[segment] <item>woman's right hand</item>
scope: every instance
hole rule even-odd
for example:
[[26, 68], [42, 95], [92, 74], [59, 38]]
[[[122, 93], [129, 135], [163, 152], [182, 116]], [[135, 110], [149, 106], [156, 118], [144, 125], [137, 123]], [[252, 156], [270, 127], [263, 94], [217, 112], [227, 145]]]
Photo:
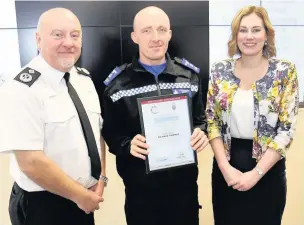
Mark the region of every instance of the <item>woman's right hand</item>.
[[223, 168], [221, 168], [221, 171], [228, 186], [232, 186], [231, 185], [238, 182], [239, 181], [242, 174], [242, 172], [238, 170], [229, 164]]

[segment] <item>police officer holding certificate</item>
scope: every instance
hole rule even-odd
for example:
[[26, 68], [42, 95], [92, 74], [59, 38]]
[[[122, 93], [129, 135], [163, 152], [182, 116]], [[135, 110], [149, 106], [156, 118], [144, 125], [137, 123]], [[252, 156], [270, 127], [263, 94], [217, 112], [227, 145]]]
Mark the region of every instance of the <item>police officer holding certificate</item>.
[[[198, 152], [204, 149], [208, 143], [206, 135], [206, 121], [205, 117], [202, 92], [198, 75], [199, 69], [185, 59], [176, 58], [172, 60], [167, 52], [168, 44], [171, 38], [171, 34], [169, 18], [164, 11], [156, 7], [148, 7], [143, 9], [135, 16], [131, 38], [139, 47], [139, 54], [134, 57], [132, 63], [116, 67], [104, 82], [107, 86], [104, 96], [104, 115], [103, 136], [109, 147], [109, 151], [116, 155], [117, 170], [124, 182], [126, 195], [125, 208], [127, 225], [162, 225], [166, 224], [179, 225], [199, 225], [199, 208], [197, 179], [199, 170], [195, 164], [187, 166], [146, 174], [145, 161], [146, 157], [149, 153], [149, 146], [141, 132], [141, 126], [137, 100], [143, 97], [159, 96], [185, 93], [189, 96], [194, 130], [189, 142], [193, 150]], [[172, 144], [172, 148], [177, 147]]]

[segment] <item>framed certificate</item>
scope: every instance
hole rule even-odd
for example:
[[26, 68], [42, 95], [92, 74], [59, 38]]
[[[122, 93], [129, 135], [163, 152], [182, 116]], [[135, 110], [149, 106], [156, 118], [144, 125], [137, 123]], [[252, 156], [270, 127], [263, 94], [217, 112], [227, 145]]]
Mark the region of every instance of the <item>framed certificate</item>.
[[149, 173], [193, 164], [197, 164], [197, 157], [196, 153], [192, 148], [190, 144], [190, 139], [193, 131], [191, 110], [189, 106], [189, 97], [187, 93], [182, 94], [168, 95], [137, 99], [138, 103], [142, 133], [146, 137], [146, 142], [149, 146], [149, 154], [146, 158], [146, 172]]

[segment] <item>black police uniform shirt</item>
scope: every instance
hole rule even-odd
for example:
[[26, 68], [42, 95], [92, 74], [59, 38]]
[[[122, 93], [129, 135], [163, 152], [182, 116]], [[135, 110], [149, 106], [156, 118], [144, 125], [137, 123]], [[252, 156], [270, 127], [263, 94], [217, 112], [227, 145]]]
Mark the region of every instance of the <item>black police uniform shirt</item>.
[[117, 170], [120, 175], [127, 174], [129, 170], [137, 169], [145, 171], [145, 164], [143, 160], [138, 159], [130, 154], [130, 143], [134, 136], [141, 133], [140, 119], [137, 100], [138, 98], [172, 94], [187, 93], [190, 97], [190, 106], [192, 110], [193, 127], [201, 128], [206, 134], [206, 127], [205, 108], [203, 102], [203, 95], [199, 75], [199, 69], [185, 59], [175, 58], [173, 61], [167, 53], [166, 58], [167, 63], [166, 67], [161, 74], [155, 76], [144, 69], [142, 65], [138, 62], [138, 57], [135, 56], [131, 64], [124, 64], [120, 67], [116, 67], [104, 82], [106, 86], [103, 102], [104, 106], [104, 112], [103, 116], [104, 120], [102, 134], [109, 147], [110, 152], [116, 155]]

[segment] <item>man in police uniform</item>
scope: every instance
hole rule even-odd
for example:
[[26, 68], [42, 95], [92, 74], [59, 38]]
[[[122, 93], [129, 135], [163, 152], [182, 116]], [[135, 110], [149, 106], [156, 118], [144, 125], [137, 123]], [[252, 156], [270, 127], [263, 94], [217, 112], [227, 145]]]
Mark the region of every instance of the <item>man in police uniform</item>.
[[1, 104], [0, 117], [0, 152], [12, 152], [11, 167], [11, 173], [15, 181], [11, 194], [9, 209], [12, 225], [94, 225], [94, 220], [93, 212], [99, 208], [99, 203], [103, 201], [102, 196], [104, 187], [107, 180], [105, 176], [105, 160], [104, 143], [100, 133], [102, 122], [99, 101], [94, 85], [87, 70], [73, 66], [81, 54], [81, 46], [82, 32], [80, 23], [76, 16], [69, 10], [61, 8], [55, 8], [43, 13], [39, 20], [36, 36], [37, 44], [40, 54], [29, 62], [15, 78], [5, 83], [1, 88], [0, 100]]
[[197, 166], [190, 166], [146, 175], [145, 166], [145, 157], [148, 153], [145, 138], [141, 134], [141, 128], [137, 102], [137, 98], [187, 92], [191, 98], [191, 102], [194, 131], [190, 141], [193, 150], [199, 152], [209, 143], [205, 134], [206, 130], [206, 121], [204, 111], [203, 99], [199, 76], [199, 69], [186, 60], [177, 59], [171, 60], [167, 53], [168, 43], [171, 37], [170, 22], [164, 11], [156, 7], [147, 7], [139, 12], [134, 19], [134, 30], [131, 35], [132, 40], [139, 46], [139, 55], [134, 58], [131, 64], [125, 64], [114, 69], [104, 82], [107, 86], [104, 97], [104, 118], [103, 135], [111, 153], [116, 154], [117, 171], [124, 181], [126, 195], [125, 208], [126, 218], [128, 225], [198, 225], [198, 213], [199, 209], [197, 180], [198, 172]]

